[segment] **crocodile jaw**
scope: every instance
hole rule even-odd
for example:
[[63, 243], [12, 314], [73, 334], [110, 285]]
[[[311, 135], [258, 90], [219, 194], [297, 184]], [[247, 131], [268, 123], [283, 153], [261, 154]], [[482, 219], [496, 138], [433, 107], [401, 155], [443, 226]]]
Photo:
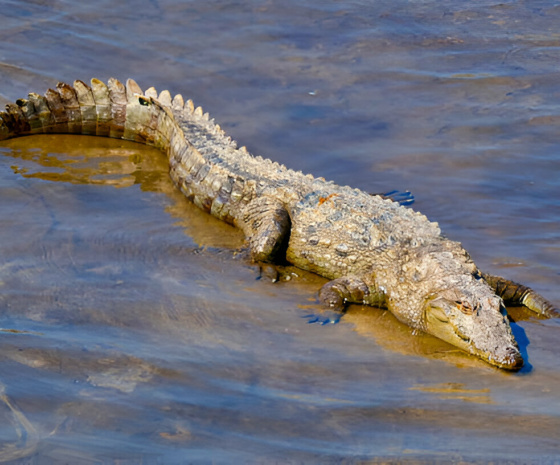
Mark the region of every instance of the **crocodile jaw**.
[[426, 331], [431, 334], [467, 352], [477, 356], [492, 365], [506, 370], [517, 371], [522, 367], [524, 362], [517, 345], [506, 317], [502, 310], [503, 306], [498, 298], [493, 302], [489, 301], [487, 307], [478, 309], [471, 314], [465, 314], [458, 309], [457, 302], [440, 299], [427, 302], [424, 315]]

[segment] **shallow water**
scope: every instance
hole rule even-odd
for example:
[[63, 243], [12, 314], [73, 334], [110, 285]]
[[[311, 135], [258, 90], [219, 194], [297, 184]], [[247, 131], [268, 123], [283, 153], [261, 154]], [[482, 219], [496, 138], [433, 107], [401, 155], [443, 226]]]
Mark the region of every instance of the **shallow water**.
[[[134, 144], [89, 137], [44, 136], [3, 142], [0, 148], [0, 328], [0, 462], [40, 464], [309, 463], [487, 463], [552, 463], [560, 457], [559, 320], [536, 321], [514, 310], [514, 331], [528, 362], [522, 373], [507, 374], [455, 351], [452, 347], [401, 325], [387, 312], [353, 305], [339, 325], [311, 326], [302, 317], [315, 308], [315, 292], [325, 280], [295, 269], [285, 270], [291, 280], [273, 284], [261, 279], [241, 250], [240, 232], [195, 209], [172, 188], [163, 157], [151, 149]], [[1, 1], [0, 100], [7, 102], [66, 80], [133, 76], [142, 87], [166, 88], [192, 98], [249, 150], [302, 170], [372, 192], [410, 189], [417, 198], [414, 207], [440, 223], [447, 236], [463, 242], [481, 268], [530, 285], [560, 307], [560, 128], [558, 78], [560, 8], [547, 2], [291, 2], [150, 1], [139, 8], [131, 3], [129, 2]]]

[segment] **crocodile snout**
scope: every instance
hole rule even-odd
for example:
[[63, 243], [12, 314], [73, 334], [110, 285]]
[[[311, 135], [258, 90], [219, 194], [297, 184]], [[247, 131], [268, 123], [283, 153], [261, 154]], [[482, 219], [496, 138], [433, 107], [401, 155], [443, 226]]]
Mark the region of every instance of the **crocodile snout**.
[[514, 347], [508, 347], [506, 350], [506, 359], [511, 362], [510, 365], [510, 370], [518, 370], [523, 367], [524, 362], [523, 358], [518, 349]]

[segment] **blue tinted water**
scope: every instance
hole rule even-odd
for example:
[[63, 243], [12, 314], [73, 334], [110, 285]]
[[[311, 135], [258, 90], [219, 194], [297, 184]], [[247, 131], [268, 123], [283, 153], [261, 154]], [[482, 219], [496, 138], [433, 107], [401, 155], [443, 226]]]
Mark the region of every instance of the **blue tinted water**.
[[[16, 463], [347, 463], [550, 462], [560, 454], [558, 321], [519, 320], [514, 329], [527, 358], [527, 370], [515, 375], [499, 372], [399, 323], [386, 312], [354, 306], [337, 326], [315, 327], [302, 318], [314, 304], [314, 294], [324, 280], [295, 270], [291, 281], [274, 284], [256, 279], [258, 272], [238, 250], [243, 243], [239, 233], [190, 206], [171, 186], [164, 161], [154, 151], [116, 141], [62, 137], [3, 142], [0, 169], [0, 327], [5, 328], [0, 339], [0, 460]], [[297, 169], [369, 191], [411, 190], [417, 199], [414, 207], [440, 223], [447, 235], [463, 242], [481, 268], [532, 286], [560, 306], [560, 160], [558, 62], [560, 57], [559, 8], [548, 2], [382, 2], [156, 1], [144, 3], [99, 1], [94, 3], [1, 1], [0, 100], [7, 102], [63, 81], [133, 77], [143, 86], [180, 92], [205, 108], [242, 146]]]

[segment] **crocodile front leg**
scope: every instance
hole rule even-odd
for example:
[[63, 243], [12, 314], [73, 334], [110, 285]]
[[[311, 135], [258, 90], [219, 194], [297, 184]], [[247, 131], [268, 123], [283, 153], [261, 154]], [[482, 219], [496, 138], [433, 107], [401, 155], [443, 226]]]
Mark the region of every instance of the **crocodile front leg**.
[[241, 216], [241, 227], [248, 241], [252, 259], [257, 262], [273, 262], [278, 254], [286, 244], [286, 239], [288, 238], [290, 230], [290, 217], [283, 203], [276, 199], [264, 196], [252, 200], [245, 208]]
[[521, 284], [505, 279], [505, 278], [484, 273], [482, 273], [483, 278], [506, 303], [522, 305], [526, 307], [540, 316], [548, 318], [553, 318], [560, 317], [560, 311], [556, 308], [542, 296], [530, 288]]
[[325, 284], [319, 291], [319, 298], [320, 302], [334, 310], [343, 311], [347, 302], [356, 303], [364, 303], [369, 298], [369, 288], [362, 280], [354, 277], [344, 277], [335, 279]]
[[385, 306], [386, 298], [385, 294], [377, 289], [373, 291], [364, 281], [359, 278], [351, 276], [344, 276], [333, 280], [325, 284], [319, 291], [319, 301], [329, 310], [324, 310], [319, 314], [314, 314], [306, 315], [310, 323], [319, 323], [321, 324], [336, 323], [340, 320], [347, 304], [352, 303]]
[[367, 285], [362, 279], [351, 276], [343, 276], [329, 282], [322, 287], [319, 292], [319, 299], [324, 305], [342, 312], [347, 303], [354, 303], [385, 307], [386, 305], [386, 295], [382, 291]]

